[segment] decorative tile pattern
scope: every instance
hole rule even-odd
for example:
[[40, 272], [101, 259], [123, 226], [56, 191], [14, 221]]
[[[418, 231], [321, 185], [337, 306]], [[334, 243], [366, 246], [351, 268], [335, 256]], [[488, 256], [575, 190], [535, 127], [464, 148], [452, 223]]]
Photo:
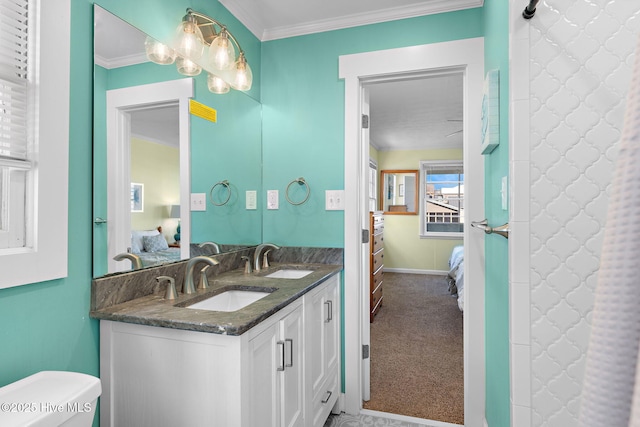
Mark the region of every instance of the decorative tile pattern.
[[589, 319], [592, 309], [610, 184], [621, 131], [635, 44], [640, 33], [640, 9], [636, 2], [624, 0], [542, 0], [530, 25], [530, 183], [530, 208], [531, 360], [532, 426], [576, 427], [589, 331]]

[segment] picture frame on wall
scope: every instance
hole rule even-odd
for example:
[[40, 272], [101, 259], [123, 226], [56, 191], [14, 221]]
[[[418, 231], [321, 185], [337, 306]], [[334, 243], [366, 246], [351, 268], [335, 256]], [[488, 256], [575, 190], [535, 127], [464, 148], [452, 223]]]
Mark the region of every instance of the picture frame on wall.
[[144, 184], [140, 183], [131, 183], [131, 212], [144, 212]]
[[490, 154], [499, 145], [500, 141], [499, 106], [499, 70], [495, 69], [487, 72], [484, 82], [483, 90], [482, 111], [481, 151], [482, 155]]

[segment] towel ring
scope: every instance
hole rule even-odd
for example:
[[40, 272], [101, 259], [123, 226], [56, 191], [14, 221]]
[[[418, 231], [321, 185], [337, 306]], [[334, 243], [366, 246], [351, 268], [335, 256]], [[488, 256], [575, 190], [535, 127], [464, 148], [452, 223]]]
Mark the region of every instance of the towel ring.
[[[222, 206], [226, 204], [230, 200], [231, 194], [231, 189], [228, 180], [222, 180], [224, 181], [217, 182], [211, 189], [209, 194], [211, 203], [216, 206]], [[226, 199], [222, 202], [220, 203], [216, 203], [214, 199], [213, 194], [214, 190], [219, 186], [223, 186], [225, 187], [227, 191], [227, 195]]]
[[[306, 202], [308, 199], [310, 195], [310, 187], [309, 185], [303, 177], [302, 177], [295, 179], [289, 183], [286, 189], [285, 194], [286, 199], [290, 204], [295, 205], [300, 205]], [[290, 188], [292, 184], [293, 184], [296, 183], [300, 185], [305, 185], [306, 187], [306, 194], [303, 200], [299, 202], [294, 202], [290, 199], [289, 194]]]

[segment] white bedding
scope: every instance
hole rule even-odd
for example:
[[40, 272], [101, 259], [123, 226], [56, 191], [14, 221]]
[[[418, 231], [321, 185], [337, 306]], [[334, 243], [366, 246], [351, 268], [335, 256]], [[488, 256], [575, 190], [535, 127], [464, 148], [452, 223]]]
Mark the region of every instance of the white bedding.
[[453, 248], [449, 261], [450, 270], [448, 274], [449, 280], [449, 289], [452, 294], [457, 294], [458, 306], [461, 311], [464, 311], [464, 246], [457, 246]]

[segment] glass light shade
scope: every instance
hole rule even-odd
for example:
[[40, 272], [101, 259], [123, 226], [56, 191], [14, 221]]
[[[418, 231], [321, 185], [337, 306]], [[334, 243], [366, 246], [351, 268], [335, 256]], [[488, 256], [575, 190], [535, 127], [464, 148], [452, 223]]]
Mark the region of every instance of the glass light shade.
[[216, 94], [224, 94], [229, 92], [230, 88], [229, 84], [219, 77], [213, 74], [208, 73], [207, 82], [209, 91]]
[[201, 58], [203, 54], [205, 44], [202, 33], [195, 20], [195, 18], [190, 15], [186, 15], [184, 19], [176, 30], [174, 41], [174, 49], [181, 55], [192, 60], [197, 60]]
[[251, 89], [252, 83], [252, 72], [250, 67], [245, 58], [242, 52], [239, 58], [235, 65], [236, 66], [233, 78], [230, 86], [237, 90], [244, 91]]
[[178, 57], [176, 61], [176, 66], [179, 73], [188, 76], [196, 76], [201, 73], [202, 69], [199, 65], [188, 59], [182, 57]]
[[147, 37], [145, 41], [145, 49], [147, 58], [151, 61], [157, 64], [166, 65], [174, 63], [176, 56], [175, 52], [170, 48], [164, 44], [159, 42], [151, 37]]
[[236, 60], [236, 55], [233, 43], [229, 40], [227, 32], [223, 29], [218, 36], [213, 39], [209, 48], [209, 63], [218, 70], [224, 70], [233, 67]]

